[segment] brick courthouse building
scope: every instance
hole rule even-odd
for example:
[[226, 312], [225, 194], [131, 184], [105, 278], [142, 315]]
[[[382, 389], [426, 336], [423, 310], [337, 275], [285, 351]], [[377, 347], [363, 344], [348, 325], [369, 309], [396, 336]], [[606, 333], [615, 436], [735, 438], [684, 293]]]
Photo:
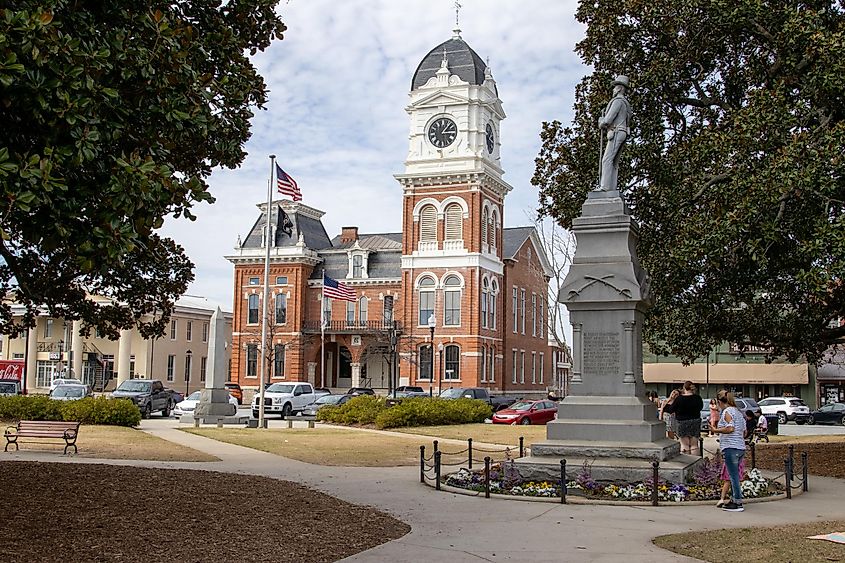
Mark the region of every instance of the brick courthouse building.
[[[533, 227], [503, 228], [504, 201], [511, 188], [502, 178], [499, 150], [500, 121], [506, 118], [491, 71], [456, 31], [452, 38], [428, 52], [412, 78], [409, 107], [410, 147], [403, 174], [396, 175], [403, 197], [402, 233], [362, 234], [357, 227], [347, 227], [331, 239], [322, 224], [323, 212], [300, 202], [284, 200], [272, 204], [281, 207], [292, 224], [291, 236], [278, 229], [279, 213], [271, 212], [269, 238], [271, 246], [268, 356], [269, 381], [306, 381], [340, 390], [354, 386], [368, 386], [384, 392], [393, 384], [439, 388], [481, 386], [497, 391], [541, 394], [553, 384], [553, 355], [547, 332], [549, 263]], [[265, 203], [254, 226], [228, 259], [235, 266], [231, 380], [254, 390], [258, 385], [265, 243]], [[321, 359], [322, 273], [353, 288], [357, 301], [325, 300], [324, 355]]]

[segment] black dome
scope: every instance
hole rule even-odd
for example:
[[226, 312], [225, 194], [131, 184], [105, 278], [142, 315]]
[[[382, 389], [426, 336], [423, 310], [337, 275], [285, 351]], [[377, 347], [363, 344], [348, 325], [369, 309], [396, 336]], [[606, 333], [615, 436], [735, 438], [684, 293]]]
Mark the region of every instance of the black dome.
[[476, 85], [482, 84], [485, 79], [486, 65], [479, 55], [460, 37], [453, 37], [431, 50], [422, 60], [413, 76], [411, 89], [414, 90], [424, 85], [440, 69], [444, 51], [445, 50], [450, 72], [460, 77], [463, 81]]

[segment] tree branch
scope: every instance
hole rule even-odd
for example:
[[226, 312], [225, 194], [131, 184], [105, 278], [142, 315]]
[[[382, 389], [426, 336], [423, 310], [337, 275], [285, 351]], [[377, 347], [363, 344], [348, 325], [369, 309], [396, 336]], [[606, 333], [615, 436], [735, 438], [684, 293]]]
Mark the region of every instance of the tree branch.
[[706, 191], [713, 186], [731, 179], [732, 175], [728, 174], [718, 174], [720, 175], [711, 176], [707, 182], [703, 185], [697, 193], [693, 196], [692, 201], [696, 201], [703, 196]]

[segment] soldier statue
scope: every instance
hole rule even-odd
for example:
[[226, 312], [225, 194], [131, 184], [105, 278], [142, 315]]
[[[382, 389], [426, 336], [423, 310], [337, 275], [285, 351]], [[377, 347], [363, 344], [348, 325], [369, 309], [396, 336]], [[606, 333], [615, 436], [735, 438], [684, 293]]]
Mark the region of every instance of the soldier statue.
[[597, 191], [617, 191], [617, 186], [619, 159], [620, 155], [629, 133], [630, 105], [625, 96], [629, 86], [629, 80], [627, 76], [619, 75], [613, 82], [613, 97], [609, 102], [604, 113], [599, 121], [599, 126], [602, 131], [606, 131], [607, 142], [600, 160], [600, 181]]

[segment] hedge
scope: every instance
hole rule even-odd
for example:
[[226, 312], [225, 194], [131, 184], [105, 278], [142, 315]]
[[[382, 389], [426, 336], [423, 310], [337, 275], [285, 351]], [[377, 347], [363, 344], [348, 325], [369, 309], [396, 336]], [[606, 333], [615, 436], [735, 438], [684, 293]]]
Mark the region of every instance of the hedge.
[[61, 401], [53, 400], [46, 396], [32, 395], [28, 396], [16, 396], [0, 397], [0, 420], [7, 421], [33, 420], [76, 421], [87, 424], [126, 426], [132, 427], [138, 425], [141, 419], [140, 411], [134, 403], [125, 399], [114, 399], [103, 397], [90, 397], [72, 401]]
[[486, 403], [479, 400], [463, 398], [454, 400], [424, 397], [403, 399], [400, 404], [388, 408], [384, 398], [364, 395], [352, 399], [340, 406], [326, 406], [319, 410], [317, 416], [318, 420], [343, 424], [374, 424], [380, 429], [415, 426], [449, 425], [482, 422], [492, 415], [492, 408]]

